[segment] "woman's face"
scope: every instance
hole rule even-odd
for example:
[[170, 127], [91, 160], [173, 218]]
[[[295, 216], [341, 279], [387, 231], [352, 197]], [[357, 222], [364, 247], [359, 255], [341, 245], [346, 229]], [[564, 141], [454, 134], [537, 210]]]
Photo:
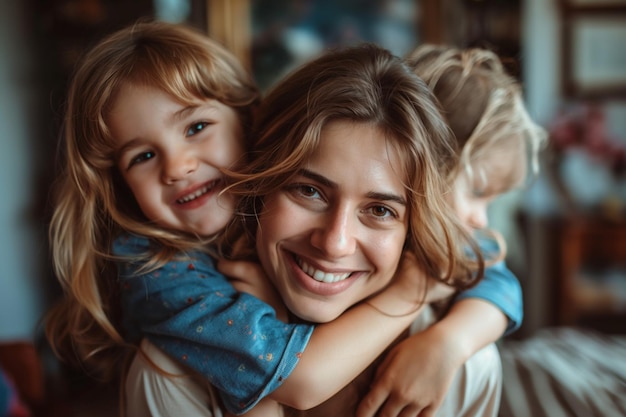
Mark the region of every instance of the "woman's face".
[[333, 320], [351, 306], [380, 290], [390, 282], [398, 265], [407, 233], [409, 220], [409, 209], [402, 179], [393, 167], [401, 167], [401, 157], [387, 145], [382, 131], [367, 124], [357, 124], [346, 121], [334, 121], [323, 129], [319, 147], [310, 159], [286, 186], [265, 197], [257, 235], [257, 250], [262, 264], [290, 311], [302, 319], [314, 322], [327, 322]]

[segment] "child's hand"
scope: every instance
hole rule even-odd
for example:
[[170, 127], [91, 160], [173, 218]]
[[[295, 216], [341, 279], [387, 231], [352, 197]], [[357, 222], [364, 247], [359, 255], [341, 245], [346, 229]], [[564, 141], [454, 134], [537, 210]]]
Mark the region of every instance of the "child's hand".
[[369, 303], [379, 310], [387, 313], [391, 315], [407, 314], [426, 304], [447, 298], [454, 293], [454, 289], [426, 275], [422, 268], [418, 263], [413, 253], [405, 251], [395, 275], [389, 286], [376, 296], [370, 299]]
[[357, 409], [356, 417], [383, 417], [408, 416], [433, 417], [441, 405], [456, 373], [463, 363], [464, 357], [453, 340], [434, 326], [411, 336], [393, 348], [379, 367], [369, 392], [363, 399]]
[[232, 261], [223, 259], [218, 261], [217, 268], [224, 275], [229, 277], [230, 281], [237, 291], [247, 293], [252, 295], [267, 303], [275, 309], [277, 317], [283, 321], [287, 321], [287, 312], [280, 296], [277, 292], [265, 273], [260, 264], [252, 262], [240, 261]]
[[258, 288], [265, 287], [269, 281], [265, 273], [260, 264], [254, 262], [242, 261], [236, 261], [221, 259], [217, 262], [217, 270], [228, 277], [237, 290], [244, 292], [250, 292], [246, 290], [250, 286], [254, 291], [254, 288]]

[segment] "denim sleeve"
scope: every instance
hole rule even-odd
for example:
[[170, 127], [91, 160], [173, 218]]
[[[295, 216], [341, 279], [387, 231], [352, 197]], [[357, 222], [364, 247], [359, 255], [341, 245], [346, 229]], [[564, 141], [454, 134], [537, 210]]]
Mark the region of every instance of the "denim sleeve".
[[[463, 299], [474, 298], [478, 298], [490, 302], [503, 312], [507, 316], [508, 322], [504, 336], [511, 334], [521, 326], [523, 318], [523, 300], [521, 286], [519, 281], [515, 275], [509, 270], [504, 261], [502, 261], [486, 268], [483, 279], [474, 287], [459, 293], [455, 299], [455, 302]], [[484, 252], [489, 252], [492, 248], [493, 243], [486, 240], [480, 240], [480, 245]]]
[[504, 334], [505, 336], [511, 334], [520, 327], [523, 319], [523, 312], [522, 293], [520, 283], [513, 273], [507, 268], [504, 261], [490, 267], [486, 268], [484, 278], [474, 287], [468, 290], [462, 292], [456, 297], [455, 302], [463, 299], [472, 298], [480, 298], [493, 304], [498, 308], [507, 316], [508, 324]]
[[[217, 388], [226, 408], [233, 413], [240, 414], [249, 410], [260, 400], [277, 388], [292, 372], [313, 331], [313, 326], [302, 324], [287, 324], [277, 319], [273, 307], [248, 294], [237, 292], [227, 279], [215, 270], [212, 259], [203, 253], [192, 253], [184, 259], [173, 261], [147, 274], [138, 274], [137, 269], [140, 265], [123, 262], [118, 263], [119, 277], [121, 286], [124, 326], [131, 340], [145, 337], [175, 359], [197, 371]], [[147, 241], [118, 240], [113, 248], [117, 255], [139, 253], [142, 246], [146, 249]]]

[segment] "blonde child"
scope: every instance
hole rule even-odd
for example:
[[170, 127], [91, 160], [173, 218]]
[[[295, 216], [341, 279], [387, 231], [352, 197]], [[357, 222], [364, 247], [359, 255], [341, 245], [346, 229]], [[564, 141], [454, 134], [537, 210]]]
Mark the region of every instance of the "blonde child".
[[[409, 64], [433, 91], [458, 142], [459, 162], [447, 175], [454, 188], [454, 204], [463, 222], [478, 234], [483, 251], [499, 260], [504, 257], [503, 239], [496, 231], [488, 229], [487, 206], [498, 196], [523, 184], [529, 172], [534, 175], [538, 168], [538, 152], [546, 138], [546, 132], [531, 120], [525, 108], [519, 83], [505, 71], [497, 55], [485, 49], [462, 50], [444, 46], [422, 45], [408, 57]], [[522, 302], [520, 284], [502, 261], [486, 268], [484, 280], [472, 289], [460, 293], [445, 316], [424, 331], [415, 334], [394, 349], [381, 366], [375, 383], [359, 409], [358, 417], [373, 416], [380, 406], [381, 415], [395, 415], [401, 410], [410, 414], [422, 410], [422, 415], [450, 416], [450, 398], [462, 391], [452, 381], [467, 358], [494, 341], [518, 328], [522, 319]], [[480, 410], [468, 407], [459, 415], [498, 415], [497, 403]], [[438, 399], [429, 406], [414, 405], [428, 393]], [[462, 389], [466, 392], [474, 388], [469, 384]]]
[[[272, 307], [252, 295], [237, 292], [230, 282], [213, 268], [223, 229], [233, 215], [235, 196], [222, 192], [229, 181], [223, 170], [237, 170], [245, 164], [246, 134], [259, 95], [251, 79], [229, 52], [200, 34], [182, 26], [155, 22], [139, 23], [106, 37], [85, 56], [76, 70], [69, 90], [64, 130], [65, 167], [59, 179], [58, 196], [50, 231], [55, 269], [66, 295], [47, 317], [47, 335], [58, 353], [77, 357], [100, 371], [120, 371], [119, 355], [127, 355], [145, 337], [192, 374], [191, 369], [215, 386], [225, 407], [234, 414], [249, 410], [271, 392], [273, 400], [304, 409], [322, 401], [345, 385], [378, 356], [415, 318], [429, 280], [414, 267], [397, 277], [389, 288], [328, 324], [318, 325], [281, 323]], [[455, 278], [451, 271], [466, 270], [460, 254], [458, 270], [449, 263], [460, 251], [449, 238], [420, 252], [422, 258], [429, 259], [428, 272], [440, 280], [460, 287], [471, 284], [480, 274]], [[269, 282], [254, 283], [255, 294], [277, 306], [275, 291]], [[371, 289], [369, 296], [382, 290], [390, 276]], [[437, 207], [435, 201], [420, 210]], [[445, 224], [446, 216], [440, 214], [436, 217]]]

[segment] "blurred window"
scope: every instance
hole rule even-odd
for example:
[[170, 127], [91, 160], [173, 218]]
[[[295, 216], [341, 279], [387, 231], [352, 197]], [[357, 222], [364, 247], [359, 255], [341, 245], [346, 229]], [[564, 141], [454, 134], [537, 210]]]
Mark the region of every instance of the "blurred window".
[[418, 44], [418, 0], [252, 0], [252, 67], [258, 83], [262, 89], [266, 89], [289, 71], [331, 47], [356, 44], [362, 42], [373, 42], [387, 48], [397, 55], [403, 56]]

